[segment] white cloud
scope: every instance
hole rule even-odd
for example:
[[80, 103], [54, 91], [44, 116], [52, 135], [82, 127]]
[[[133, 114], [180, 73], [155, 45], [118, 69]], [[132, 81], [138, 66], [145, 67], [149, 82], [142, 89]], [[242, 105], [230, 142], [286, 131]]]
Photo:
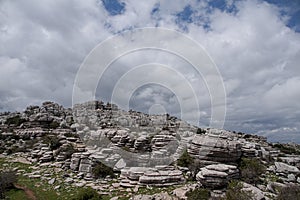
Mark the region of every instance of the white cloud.
[[[236, 1], [226, 0], [226, 7], [236, 6], [236, 12], [232, 13], [209, 7], [208, 1], [160, 1], [156, 0], [146, 1], [124, 1], [126, 5], [124, 13], [120, 15], [110, 16], [100, 1], [93, 0], [81, 1], [39, 1], [35, 0], [21, 1], [11, 1], [5, 0], [0, 2], [0, 109], [5, 110], [22, 109], [27, 105], [50, 99], [68, 106], [71, 105], [72, 88], [76, 72], [84, 58], [93, 47], [114, 33], [131, 28], [158, 26], [176, 30], [180, 30], [183, 24], [186, 28], [185, 33], [198, 42], [203, 45], [217, 65], [224, 80], [228, 97], [226, 129], [259, 132], [277, 130], [283, 127], [300, 129], [297, 119], [300, 117], [298, 100], [300, 96], [297, 88], [300, 84], [300, 34], [287, 26], [288, 17], [281, 14], [282, 9], [287, 10], [265, 2], [256, 0]], [[105, 99], [109, 99], [112, 88], [120, 76], [133, 66], [153, 61], [171, 66], [188, 78], [191, 84], [198, 87], [196, 93], [200, 100], [200, 111], [204, 113], [201, 124], [206, 124], [210, 114], [210, 97], [202, 78], [197, 75], [186, 62], [173, 56], [159, 52], [146, 51], [141, 53], [135, 53], [121, 59], [107, 71], [107, 78], [103, 79], [99, 86], [100, 91], [99, 95]], [[146, 89], [137, 93], [134, 105], [149, 105], [153, 103], [167, 106], [167, 110], [172, 110], [176, 113], [178, 109], [171, 106], [177, 102], [169, 91], [153, 88]], [[194, 12], [191, 17], [193, 22], [189, 23], [182, 21], [178, 23], [176, 14], [182, 11], [189, 4]], [[156, 72], [158, 77], [164, 78], [169, 75]], [[184, 90], [180, 84], [173, 84], [176, 88]], [[148, 102], [144, 104], [139, 102], [148, 98]], [[157, 8], [156, 14], [151, 14], [154, 8]], [[140, 106], [139, 110], [146, 107]]]

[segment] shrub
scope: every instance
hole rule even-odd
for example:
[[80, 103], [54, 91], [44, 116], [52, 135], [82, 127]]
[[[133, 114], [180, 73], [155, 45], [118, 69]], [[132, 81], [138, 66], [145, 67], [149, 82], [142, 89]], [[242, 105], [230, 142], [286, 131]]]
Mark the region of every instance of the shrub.
[[300, 153], [300, 151], [299, 146], [295, 145], [295, 146], [287, 144], [281, 144], [277, 143], [272, 146], [278, 149], [282, 152], [288, 154], [295, 154], [299, 155]]
[[241, 178], [246, 182], [252, 184], [254, 183], [255, 185], [260, 180], [259, 177], [261, 174], [265, 173], [266, 169], [266, 168], [258, 159], [254, 158], [242, 158], [240, 165]]
[[185, 150], [182, 154], [177, 161], [178, 166], [184, 167], [188, 167], [192, 164], [194, 160], [189, 154], [187, 150]]
[[7, 119], [5, 122], [5, 124], [10, 125], [12, 124], [16, 126], [20, 126], [22, 123], [26, 122], [26, 120], [22, 118], [18, 115], [16, 115], [16, 116], [8, 118]]
[[97, 193], [98, 192], [91, 188], [84, 188], [80, 190], [78, 194], [75, 198], [72, 199], [74, 200], [101, 200], [103, 199], [101, 195]]
[[278, 196], [277, 195], [277, 200], [284, 200], [288, 199], [291, 200], [300, 200], [300, 186], [294, 185], [289, 185], [285, 187], [284, 187], [281, 189], [280, 190]]
[[58, 122], [54, 121], [52, 121], [49, 125], [50, 130], [51, 129], [55, 129], [59, 127], [60, 125]]
[[198, 127], [196, 134], [205, 134], [206, 132], [206, 130], [199, 128]]
[[210, 193], [207, 189], [199, 188], [195, 188], [197, 189], [187, 192], [186, 195], [188, 200], [208, 200], [210, 197]]
[[70, 137], [79, 138], [79, 135], [75, 133], [72, 132], [68, 132], [63, 135], [66, 137]]
[[13, 187], [13, 184], [17, 182], [17, 176], [15, 172], [13, 171], [5, 171], [0, 173], [0, 199], [3, 199], [5, 196], [4, 192]]
[[47, 144], [49, 145], [51, 150], [54, 150], [60, 147], [61, 146], [61, 142], [60, 144], [58, 137], [57, 139], [57, 136], [52, 136], [46, 135], [48, 136], [44, 136], [43, 139], [43, 143]]
[[72, 154], [76, 152], [76, 150], [73, 146], [72, 144], [68, 144], [64, 149], [61, 150], [65, 152], [64, 157], [66, 159], [71, 158]]
[[93, 174], [95, 178], [104, 178], [108, 176], [115, 177], [113, 170], [113, 169], [100, 162], [98, 162], [92, 169], [92, 174]]
[[230, 182], [227, 189], [224, 200], [254, 200], [254, 198], [251, 192], [242, 190], [243, 188], [243, 187], [242, 183], [235, 180], [234, 180]]

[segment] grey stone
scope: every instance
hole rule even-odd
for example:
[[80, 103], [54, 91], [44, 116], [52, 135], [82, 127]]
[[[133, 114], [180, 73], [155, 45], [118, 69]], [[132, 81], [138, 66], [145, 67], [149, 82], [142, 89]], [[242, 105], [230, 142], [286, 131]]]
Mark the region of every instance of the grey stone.
[[275, 162], [275, 168], [276, 172], [291, 173], [297, 173], [297, 175], [300, 171], [297, 167], [289, 165], [285, 163], [281, 162]]
[[54, 178], [53, 178], [49, 180], [48, 183], [48, 184], [53, 185], [55, 183], [56, 179]]

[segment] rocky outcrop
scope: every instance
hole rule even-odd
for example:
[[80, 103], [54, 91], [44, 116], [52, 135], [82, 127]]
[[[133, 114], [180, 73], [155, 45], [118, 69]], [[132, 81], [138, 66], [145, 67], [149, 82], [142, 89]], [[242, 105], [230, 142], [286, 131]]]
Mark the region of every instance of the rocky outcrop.
[[160, 186], [167, 186], [180, 184], [184, 182], [184, 180], [183, 173], [180, 171], [173, 168], [175, 167], [167, 166], [157, 166], [154, 168], [138, 167], [126, 168], [121, 170], [121, 177], [123, 177], [122, 182], [121, 180], [121, 185], [125, 187], [133, 187], [136, 185]]
[[194, 139], [193, 138], [192, 143], [189, 148], [188, 151], [194, 158], [201, 160], [204, 164], [208, 164], [225, 163], [232, 164], [237, 163], [237, 160], [241, 158], [242, 152], [242, 146], [240, 142], [238, 141], [229, 140], [221, 138], [217, 135], [209, 134], [207, 135], [196, 135]]
[[[196, 173], [197, 185], [210, 190], [215, 197], [223, 196], [227, 185], [230, 180], [239, 178], [238, 164], [241, 158], [245, 158], [259, 160], [263, 165], [268, 166], [267, 172], [257, 178], [264, 181], [256, 186], [244, 184], [244, 189], [252, 192], [256, 199], [262, 199], [268, 196], [276, 196], [278, 188], [286, 186], [287, 184], [300, 185], [300, 168], [299, 146], [294, 144], [285, 145], [279, 144], [269, 144], [264, 137], [232, 132], [218, 129], [198, 128], [169, 115], [149, 115], [134, 111], [123, 111], [113, 104], [105, 104], [100, 101], [93, 101], [82, 104], [75, 105], [73, 109], [66, 109], [54, 102], [46, 102], [39, 106], [29, 106], [23, 113], [8, 113], [0, 114], [0, 149], [3, 157], [19, 155], [18, 152], [23, 152], [20, 161], [35, 165], [35, 171], [26, 175], [31, 178], [45, 178], [47, 183], [56, 187], [58, 182], [79, 187], [88, 186], [107, 193], [116, 190], [126, 191], [128, 198], [141, 187], [157, 187], [174, 185], [179, 188], [168, 195], [142, 195], [134, 198], [174, 198], [185, 199], [186, 192], [190, 189], [184, 178], [191, 177]], [[114, 179], [113, 185], [106, 185], [112, 180], [108, 178], [97, 180], [92, 176], [93, 167], [100, 162], [113, 168], [115, 173], [121, 172], [120, 178]], [[195, 162], [188, 164], [190, 168], [177, 166], [176, 161], [186, 149]], [[44, 172], [39, 169], [44, 167], [49, 167], [56, 171], [66, 171], [62, 178], [56, 177], [51, 177], [52, 170]]]
[[196, 176], [196, 178], [202, 186], [210, 188], [222, 188], [226, 186], [230, 180], [239, 178], [239, 171], [236, 166], [223, 164], [215, 164], [213, 165], [209, 165], [200, 169], [200, 170]]

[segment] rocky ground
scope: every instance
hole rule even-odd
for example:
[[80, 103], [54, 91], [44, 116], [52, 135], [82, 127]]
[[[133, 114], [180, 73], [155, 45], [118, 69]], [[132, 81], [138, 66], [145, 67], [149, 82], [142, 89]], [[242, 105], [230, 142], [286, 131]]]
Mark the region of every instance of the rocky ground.
[[29, 106], [24, 112], [16, 113], [0, 113], [0, 133], [1, 170], [10, 168], [10, 163], [24, 163], [28, 165], [30, 170], [15, 167], [14, 169], [21, 176], [44, 181], [58, 193], [64, 188], [77, 188], [90, 187], [102, 194], [112, 199], [239, 199], [282, 199], [282, 192], [290, 188], [289, 194], [296, 194], [285, 199], [299, 199], [300, 171], [300, 147], [295, 144], [270, 144], [264, 137], [222, 130], [198, 128], [168, 115], [149, 115], [138, 112], [121, 110], [115, 105], [98, 101], [94, 101], [76, 105], [72, 109], [67, 109], [53, 102], [45, 102], [40, 106]]

